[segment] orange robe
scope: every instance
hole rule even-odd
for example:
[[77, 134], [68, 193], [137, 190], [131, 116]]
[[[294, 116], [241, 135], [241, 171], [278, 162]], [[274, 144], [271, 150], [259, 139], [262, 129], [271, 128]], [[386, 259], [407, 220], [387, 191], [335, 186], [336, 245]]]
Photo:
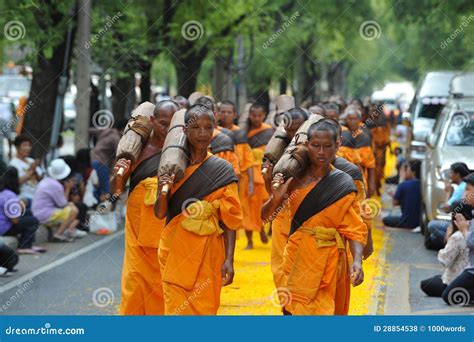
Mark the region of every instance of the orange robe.
[[[246, 230], [259, 231], [261, 230], [264, 224], [260, 216], [262, 207], [269, 196], [265, 188], [263, 176], [261, 173], [261, 166], [263, 162], [263, 156], [265, 149], [265, 145], [252, 147], [252, 149], [254, 164], [253, 162], [254, 185], [254, 194], [246, 198], [242, 199], [242, 203], [248, 204], [249, 219], [248, 223], [245, 227]], [[258, 133], [267, 129], [274, 129], [269, 125], [263, 123], [260, 128], [248, 131], [248, 137], [249, 139]]]
[[[337, 152], [337, 156], [341, 157], [354, 164], [358, 166], [361, 164], [361, 157], [358, 152], [358, 151], [355, 146], [355, 143], [353, 147], [349, 144], [344, 144], [344, 139], [341, 140], [343, 140], [343, 144], [342, 144]], [[342, 126], [342, 131], [347, 133], [348, 129], [348, 128], [344, 126]]]
[[[213, 232], [206, 235], [201, 235], [184, 228], [190, 215], [182, 212], [172, 219], [165, 227], [161, 238], [158, 257], [162, 273], [165, 304], [165, 315], [215, 315], [220, 305], [220, 296], [222, 281], [221, 268], [225, 258], [224, 238], [220, 231], [219, 224], [211, 224]], [[195, 202], [199, 212], [204, 213], [206, 209], [202, 203], [205, 201], [213, 207], [211, 218], [216, 218], [219, 222], [223, 222], [227, 228], [235, 230], [241, 227], [242, 214], [238, 194], [238, 188], [236, 183], [231, 183], [205, 196], [202, 201]], [[171, 193], [175, 192], [193, 173], [201, 164], [186, 168], [183, 179], [173, 186]], [[210, 153], [206, 159], [212, 155]]]
[[[349, 261], [346, 249], [345, 239], [356, 241], [365, 245], [367, 236], [367, 230], [365, 225], [357, 212], [359, 205], [356, 193], [349, 193], [304, 222], [299, 229], [290, 236], [284, 251], [284, 272], [286, 287], [291, 295], [285, 307], [286, 311], [294, 315], [324, 315], [347, 314], [349, 308], [350, 286]], [[305, 197], [316, 184], [312, 183], [305, 187], [294, 191], [289, 207], [293, 217]]]
[[[346, 127], [342, 127], [342, 144], [337, 154], [350, 162], [355, 164], [360, 167], [363, 173], [365, 186], [368, 184], [368, 169], [375, 168], [375, 159], [370, 134], [361, 123], [360, 129], [354, 132], [350, 132]], [[350, 138], [345, 140], [345, 136]]]
[[[276, 288], [283, 288], [285, 285], [283, 270], [283, 254], [285, 246], [288, 240], [291, 224], [292, 217], [288, 205], [285, 205], [272, 222], [272, 237], [271, 260], [271, 267], [274, 283]], [[353, 179], [357, 190], [357, 198], [362, 208], [355, 208], [358, 214], [366, 211], [361, 211], [367, 209], [363, 205], [366, 198], [366, 193], [364, 184], [362, 180]], [[370, 219], [369, 215], [362, 215], [362, 219], [366, 225], [368, 230], [371, 229], [372, 220]]]
[[291, 223], [291, 214], [288, 205], [284, 205], [281, 210], [276, 216], [272, 223], [272, 230], [271, 263], [271, 268], [273, 276], [273, 279], [276, 289], [283, 288], [285, 285], [283, 270], [283, 252], [288, 239]]
[[[252, 149], [248, 143], [236, 143], [235, 147], [235, 151], [237, 155], [239, 161], [240, 171], [241, 172], [239, 182], [239, 196], [241, 203], [243, 215], [242, 223], [243, 227], [247, 227], [251, 226], [250, 213], [250, 207], [247, 199], [249, 198], [248, 192], [249, 182], [249, 177], [247, 172], [249, 168], [253, 167], [254, 163]], [[234, 126], [230, 129], [235, 132], [241, 128], [238, 126], [232, 125]]]
[[[239, 165], [239, 161], [235, 151], [224, 151], [216, 153], [215, 154], [216, 156], [225, 160], [229, 162], [232, 166], [236, 175], [240, 177], [241, 170]], [[226, 134], [217, 129], [214, 129], [213, 136], [213, 138], [217, 136], [219, 134]]]
[[380, 189], [384, 175], [384, 170], [386, 162], [386, 150], [390, 143], [390, 127], [387, 120], [382, 118], [381, 122], [376, 122], [376, 126], [370, 129], [372, 137], [372, 144], [373, 154], [375, 158], [376, 178], [376, 186]]
[[143, 180], [136, 186], [130, 194], [128, 199], [125, 226], [125, 250], [122, 277], [122, 295], [120, 309], [120, 313], [124, 315], [162, 315], [164, 311], [164, 303], [160, 268], [157, 258], [157, 254], [160, 238], [165, 222], [154, 215], [154, 203], [156, 199], [157, 185], [157, 177], [151, 177]]
[[16, 110], [16, 114], [19, 119], [15, 129], [16, 131], [17, 136], [20, 135], [23, 129], [25, 118], [25, 114], [27, 103], [27, 99], [24, 95], [19, 98], [19, 103], [17, 108]]

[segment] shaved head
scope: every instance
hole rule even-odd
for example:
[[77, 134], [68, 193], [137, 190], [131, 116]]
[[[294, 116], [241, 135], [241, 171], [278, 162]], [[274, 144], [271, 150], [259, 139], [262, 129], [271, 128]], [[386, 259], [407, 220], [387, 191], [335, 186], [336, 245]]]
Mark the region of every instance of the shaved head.
[[185, 114], [185, 124], [189, 124], [191, 120], [195, 120], [200, 117], [203, 116], [209, 116], [215, 124], [215, 117], [213, 112], [210, 108], [205, 105], [201, 104], [195, 104], [188, 109]]
[[171, 100], [165, 100], [158, 102], [155, 106], [153, 115], [157, 118], [159, 117], [161, 112], [168, 112], [172, 111], [173, 113], [180, 109], [180, 107], [175, 101]]

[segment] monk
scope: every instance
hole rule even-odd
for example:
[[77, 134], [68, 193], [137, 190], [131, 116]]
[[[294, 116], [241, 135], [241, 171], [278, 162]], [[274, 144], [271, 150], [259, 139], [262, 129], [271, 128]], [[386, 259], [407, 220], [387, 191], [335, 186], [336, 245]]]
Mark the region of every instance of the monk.
[[[350, 281], [355, 287], [363, 283], [362, 253], [367, 237], [367, 230], [357, 211], [359, 204], [357, 198], [357, 190], [350, 176], [331, 165], [339, 145], [337, 138], [337, 129], [331, 124], [323, 121], [313, 124], [308, 131], [307, 147], [310, 165], [303, 175], [295, 181], [293, 177], [285, 181], [282, 174], [276, 174], [271, 184], [279, 184], [276, 189], [273, 185], [271, 196], [262, 209], [262, 219], [271, 219], [272, 213], [288, 198], [292, 221], [288, 240], [284, 252], [284, 279], [287, 289], [291, 295], [284, 308], [284, 313], [294, 315], [323, 315], [346, 314], [349, 309]], [[350, 266], [345, 242], [349, 243], [353, 260]]]
[[238, 158], [240, 170], [239, 189], [239, 197], [240, 197], [243, 214], [243, 227], [247, 227], [251, 225], [250, 220], [250, 208], [249, 204], [244, 202], [254, 194], [254, 181], [253, 166], [254, 164], [252, 150], [249, 144], [246, 131], [234, 124], [237, 117], [237, 113], [235, 109], [235, 104], [230, 101], [223, 101], [219, 108], [219, 121], [222, 127], [233, 132], [236, 153]]
[[361, 123], [362, 118], [360, 110], [356, 107], [352, 105], [347, 107], [344, 113], [343, 118], [346, 128], [342, 130], [341, 139], [342, 146], [341, 150], [345, 150], [341, 156], [360, 167], [363, 173], [364, 179], [367, 189], [367, 197], [372, 197], [375, 193], [375, 161], [370, 133], [367, 127]]
[[333, 119], [337, 121], [339, 120], [340, 110], [340, 109], [339, 105], [333, 102], [330, 102], [324, 105], [325, 112], [324, 116], [327, 118], [329, 118]]
[[377, 195], [381, 196], [381, 192], [382, 181], [384, 177], [384, 170], [386, 162], [386, 155], [387, 147], [390, 147], [390, 123], [385, 114], [383, 105], [376, 106], [371, 106], [369, 117], [365, 122], [370, 130], [372, 138], [372, 146], [375, 159], [375, 179]]
[[269, 125], [264, 123], [267, 113], [265, 106], [255, 102], [250, 108], [249, 113], [249, 129], [247, 136], [249, 140], [249, 144], [252, 149], [254, 164], [253, 163], [254, 185], [254, 193], [242, 202], [248, 204], [249, 208], [249, 225], [245, 226], [247, 239], [248, 243], [245, 249], [248, 250], [253, 249], [253, 231], [259, 232], [262, 243], [268, 243], [268, 238], [264, 230], [264, 223], [259, 215], [263, 204], [269, 196], [265, 188], [264, 180], [261, 171], [263, 160], [263, 156], [266, 145], [273, 135], [274, 129]]
[[122, 298], [119, 312], [124, 315], [162, 315], [164, 311], [164, 303], [160, 268], [158, 263], [157, 254], [160, 238], [165, 222], [156, 218], [153, 211], [153, 206], [156, 199], [157, 189], [157, 174], [162, 148], [172, 116], [179, 107], [174, 101], [166, 100], [158, 103], [155, 107], [153, 115], [150, 119], [153, 126], [153, 130], [137, 161], [133, 165], [128, 159], [119, 159], [114, 168], [115, 174], [121, 167], [125, 171], [123, 177], [114, 177], [115, 187], [115, 193], [121, 193], [125, 186], [126, 181], [130, 179], [130, 190], [127, 205], [125, 228], [125, 250], [122, 277]]
[[[221, 127], [216, 124], [210, 146], [210, 152], [218, 157], [228, 161], [232, 166], [237, 177], [240, 177], [241, 172], [238, 157], [235, 151], [234, 135], [231, 131], [225, 128]], [[196, 100], [195, 104], [199, 104], [207, 106], [214, 114], [216, 123], [218, 122], [218, 112], [215, 107], [217, 107], [212, 97], [207, 96], [202, 96]]]
[[173, 99], [180, 107], [180, 109], [188, 109], [190, 105], [190, 104], [189, 100], [185, 97], [181, 95], [177, 95], [173, 97]]
[[309, 108], [309, 111], [313, 114], [317, 114], [323, 116], [325, 116], [325, 108], [321, 105], [317, 104], [319, 105], [314, 105]]
[[[351, 176], [357, 189], [357, 195], [360, 206], [360, 210], [361, 216], [367, 228], [368, 234], [367, 243], [364, 247], [363, 256], [365, 261], [373, 252], [372, 226], [373, 222], [372, 213], [370, 207], [366, 204], [367, 194], [362, 173], [359, 167], [343, 158], [336, 155], [332, 163], [334, 167], [346, 173]], [[339, 143], [341, 143], [341, 135], [342, 129], [340, 124], [336, 121], [332, 119], [327, 118], [323, 120], [335, 126], [337, 130]]]
[[[160, 220], [166, 217], [167, 222], [162, 234], [158, 254], [162, 276], [165, 305], [165, 315], [215, 315], [219, 309], [221, 287], [232, 283], [234, 275], [233, 261], [235, 244], [235, 230], [241, 227], [242, 215], [238, 192], [237, 178], [231, 166], [228, 162], [209, 153], [208, 148], [216, 125], [213, 113], [206, 106], [198, 104], [190, 107], [185, 114], [185, 132], [189, 148], [189, 164], [184, 173], [184, 177], [178, 182], [174, 184], [174, 176], [159, 176], [159, 193], [155, 206], [155, 213]], [[171, 186], [167, 196], [160, 191], [166, 185]]]
[[[291, 217], [288, 205], [282, 205], [276, 213], [272, 223], [272, 235], [271, 258], [271, 268], [276, 289], [280, 289], [284, 287], [283, 274], [283, 251], [287, 241], [290, 229], [291, 221]], [[308, 118], [308, 116], [306, 112], [300, 108], [294, 108], [282, 114], [284, 118], [285, 127], [289, 140], [293, 139], [298, 129]], [[268, 171], [264, 174], [265, 185], [267, 193], [271, 193], [271, 177], [274, 165], [269, 160], [265, 160], [262, 166], [268, 168]]]

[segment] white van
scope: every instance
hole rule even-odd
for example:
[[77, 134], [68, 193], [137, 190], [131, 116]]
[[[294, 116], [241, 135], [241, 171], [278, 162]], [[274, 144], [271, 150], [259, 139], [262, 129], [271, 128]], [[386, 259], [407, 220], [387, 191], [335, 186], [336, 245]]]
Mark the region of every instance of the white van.
[[448, 99], [449, 95], [449, 88], [452, 78], [460, 72], [454, 71], [437, 71], [427, 73], [417, 91], [409, 109], [409, 113], [403, 115], [410, 115], [411, 127], [410, 139], [406, 148], [409, 153], [410, 158], [415, 159], [424, 160], [426, 153], [426, 138], [431, 133], [437, 119]]

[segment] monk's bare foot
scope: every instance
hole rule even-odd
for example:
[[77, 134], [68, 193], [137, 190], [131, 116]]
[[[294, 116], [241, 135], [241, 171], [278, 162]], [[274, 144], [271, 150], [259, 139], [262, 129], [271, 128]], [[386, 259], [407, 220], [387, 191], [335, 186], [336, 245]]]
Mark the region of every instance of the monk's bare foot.
[[263, 244], [267, 244], [269, 240], [268, 241], [268, 237], [265, 232], [263, 228], [260, 232], [260, 237], [261, 241]]
[[253, 241], [249, 241], [247, 245], [244, 250], [252, 250], [254, 248], [253, 243]]

